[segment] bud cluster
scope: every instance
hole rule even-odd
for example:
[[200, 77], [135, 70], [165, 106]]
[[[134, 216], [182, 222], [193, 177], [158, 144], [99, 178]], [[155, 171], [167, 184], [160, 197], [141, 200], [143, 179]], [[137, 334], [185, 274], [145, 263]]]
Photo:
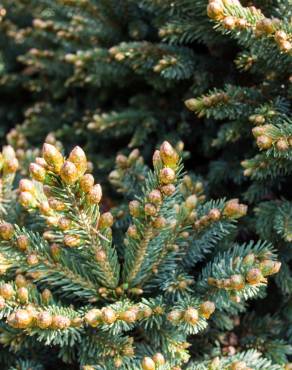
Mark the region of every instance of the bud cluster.
[[[254, 6], [246, 7], [242, 7], [238, 0], [209, 0], [207, 11], [208, 16], [212, 19], [219, 22], [225, 29], [238, 31], [243, 30], [252, 30], [252, 31], [256, 37], [272, 37], [282, 52], [289, 53], [292, 48], [292, 37], [281, 29], [282, 25], [281, 21], [277, 18], [268, 18], [264, 17], [260, 10], [255, 8]], [[239, 10], [232, 12], [230, 5], [232, 5]]]
[[137, 172], [142, 172], [138, 170], [144, 165], [144, 160], [140, 153], [138, 149], [133, 149], [128, 156], [122, 154], [118, 154], [116, 158], [116, 169], [112, 171], [109, 175], [109, 180], [113, 186], [117, 188], [119, 192], [126, 192], [128, 189], [124, 186], [123, 182], [127, 175], [133, 172], [136, 178], [136, 181], [141, 182], [145, 180], [145, 178], [142, 174], [136, 175]]
[[195, 308], [196, 307], [189, 307], [184, 310], [179, 310], [177, 309], [169, 312], [167, 316], [168, 320], [175, 325], [179, 324], [180, 323], [186, 323], [190, 325], [195, 326], [201, 318], [209, 319], [215, 310], [215, 304], [210, 301], [206, 301], [201, 303], [199, 307]]
[[72, 185], [76, 183], [85, 173], [87, 169], [87, 159], [85, 154], [83, 150], [79, 147], [75, 147], [71, 152], [67, 160], [63, 156], [59, 150], [56, 146], [46, 142], [43, 146], [42, 157], [36, 158], [36, 162], [30, 165], [30, 171], [33, 178], [37, 181], [44, 183], [51, 183], [48, 181], [46, 181], [46, 176], [51, 173], [61, 178], [65, 185]]
[[166, 362], [164, 357], [163, 354], [159, 353], [155, 353], [152, 357], [144, 357], [142, 360], [141, 365], [143, 370], [156, 370], [160, 368], [160, 366], [164, 366]]
[[238, 199], [232, 199], [226, 202], [223, 210], [223, 214], [226, 218], [233, 219], [237, 219], [242, 217], [246, 215], [247, 213], [248, 208], [247, 205], [243, 204], [240, 204]]
[[57, 314], [52, 314], [48, 311], [40, 311], [37, 307], [28, 305], [26, 308], [17, 310], [8, 316], [7, 323], [14, 328], [20, 329], [37, 328], [45, 330], [46, 329], [64, 330], [72, 326], [74, 327], [82, 325], [82, 320], [77, 318], [71, 319], [65, 315]]
[[264, 125], [255, 127], [252, 131], [255, 138], [256, 138], [256, 142], [260, 150], [265, 150], [269, 149], [273, 146], [279, 151], [281, 152], [286, 151], [292, 147], [292, 137], [279, 137], [276, 139], [272, 137], [269, 133], [273, 127], [272, 125], [268, 124]]
[[[94, 177], [89, 173], [85, 173], [88, 169], [88, 164], [86, 156], [83, 150], [77, 146], [70, 152], [68, 159], [65, 159], [57, 147], [57, 143], [55, 139], [52, 135], [48, 135], [42, 151], [42, 157], [37, 157], [34, 163], [30, 164], [30, 171], [34, 181], [26, 179], [22, 179], [19, 184], [19, 202], [27, 209], [38, 208], [39, 212], [46, 220], [48, 226], [58, 229], [64, 233], [64, 244], [69, 247], [78, 247], [82, 242], [78, 234], [71, 231], [79, 227], [74, 219], [73, 220], [68, 211], [68, 205], [56, 195], [56, 189], [60, 188], [60, 190], [67, 189], [67, 186], [71, 187], [70, 191], [76, 198], [79, 207], [80, 202], [80, 214], [83, 214], [83, 223], [87, 216], [83, 210], [85, 206], [98, 205], [102, 197], [102, 187], [98, 184], [94, 184]], [[113, 217], [109, 211], [99, 217], [96, 227], [100, 229], [110, 228], [113, 223]], [[46, 231], [43, 236], [50, 241], [54, 241], [54, 233]], [[42, 183], [42, 192], [39, 191], [39, 186], [36, 186], [35, 180]]]
[[3, 183], [7, 184], [7, 181], [10, 185], [11, 184], [14, 178], [15, 174], [19, 167], [19, 164], [15, 151], [12, 146], [8, 145], [3, 147], [2, 152], [0, 152], [0, 171], [2, 171], [1, 189], [3, 187]]
[[176, 65], [178, 61], [176, 60], [178, 59], [173, 56], [165, 56], [164, 58], [160, 59], [154, 67], [153, 66], [153, 71], [157, 73], [159, 73], [164, 70], [172, 66]]
[[241, 162], [241, 165], [244, 169], [244, 173], [243, 171], [244, 176], [251, 176], [259, 170], [264, 169], [268, 167], [268, 162], [264, 160], [262, 156], [260, 155], [258, 155], [253, 158], [254, 159], [245, 160]]
[[[27, 305], [35, 302], [36, 294], [36, 289], [29, 279], [29, 273], [25, 276], [18, 273], [15, 278], [15, 281], [12, 283], [5, 283], [0, 286], [0, 310], [5, 309], [7, 302], [10, 307], [12, 306]], [[42, 303], [46, 305], [50, 301], [46, 298], [47, 294], [46, 291], [48, 291], [51, 297], [51, 292], [47, 289], [42, 292], [40, 298]]]
[[169, 285], [167, 289], [167, 292], [172, 293], [178, 291], [184, 291], [189, 290], [189, 288], [194, 282], [194, 280], [192, 279], [186, 279], [183, 277], [178, 277], [176, 282], [174, 282]]
[[194, 229], [199, 231], [204, 228], [207, 227], [213, 223], [216, 222], [220, 221], [222, 219], [223, 215], [221, 210], [217, 208], [212, 208], [208, 213], [207, 215], [204, 215], [196, 220], [193, 225], [193, 227]]
[[[129, 212], [133, 218], [145, 217], [149, 217], [151, 225], [157, 232], [167, 226], [168, 222], [162, 215], [159, 215], [160, 208], [163, 203], [164, 198], [171, 195], [175, 192], [176, 188], [174, 184], [176, 180], [176, 171], [179, 159], [178, 155], [174, 148], [166, 141], [161, 144], [160, 150], [156, 150], [153, 157], [153, 163], [158, 175], [158, 184], [157, 188], [151, 190], [145, 197], [145, 202], [134, 200], [129, 203]], [[139, 230], [135, 224], [133, 224], [128, 227], [127, 233], [128, 237], [139, 240], [140, 236]], [[152, 237], [149, 234], [148, 237]]]
[[133, 306], [129, 306], [126, 310], [125, 308], [121, 309], [114, 309], [108, 306], [100, 309], [91, 309], [85, 314], [84, 319], [87, 324], [92, 327], [96, 327], [100, 325], [111, 325], [117, 322], [123, 322], [129, 324], [134, 324], [134, 323], [152, 315], [154, 313], [148, 306], [142, 305], [138, 306], [137, 304]]
[[189, 196], [194, 194], [197, 198], [198, 202], [202, 202], [207, 198], [204, 194], [204, 186], [202, 182], [202, 181], [192, 179], [192, 177], [186, 174], [183, 178], [179, 188], [185, 199]]
[[219, 93], [214, 93], [210, 95], [199, 98], [192, 98], [185, 101], [185, 104], [188, 109], [198, 114], [198, 117], [203, 117], [206, 113], [206, 109], [210, 108], [215, 107], [221, 104], [225, 104], [229, 102], [230, 98], [225, 92], [217, 92]]
[[242, 273], [232, 275], [227, 278], [222, 279], [218, 279], [211, 277], [208, 278], [208, 284], [215, 287], [219, 289], [224, 289], [230, 291], [230, 294], [238, 299], [236, 292], [240, 292], [248, 286], [265, 284], [267, 281], [266, 277], [277, 273], [280, 269], [281, 263], [272, 259], [269, 259], [269, 255], [263, 256], [257, 256], [252, 253], [250, 253], [245, 256], [241, 258], [239, 256], [234, 258], [232, 262], [233, 269], [241, 267]]

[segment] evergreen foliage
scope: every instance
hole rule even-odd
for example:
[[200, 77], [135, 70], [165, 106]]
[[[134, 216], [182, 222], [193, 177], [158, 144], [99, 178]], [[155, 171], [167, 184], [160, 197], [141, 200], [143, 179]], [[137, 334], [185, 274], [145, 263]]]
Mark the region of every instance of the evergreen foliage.
[[[2, 141], [0, 203], [0, 280], [1, 335], [0, 363], [4, 369], [141, 369], [145, 370], [214, 369], [238, 370], [259, 369], [290, 369], [292, 326], [291, 222], [292, 124], [291, 116], [292, 14], [291, 0], [137, 0], [2, 0], [0, 7], [0, 136]], [[95, 184], [94, 175], [102, 185]]]
[[[23, 207], [24, 217], [16, 216], [17, 225], [5, 221], [5, 208], [0, 226], [1, 246], [1, 271], [5, 278], [0, 283], [2, 327], [1, 341], [17, 352], [13, 344], [18, 336], [22, 337], [22, 345], [30, 349], [36, 341], [40, 347], [54, 346], [57, 354], [65, 363], [73, 360], [86, 368], [155, 368], [170, 369], [188, 362], [190, 356], [187, 348], [192, 344], [187, 341], [202, 331], [222, 330], [222, 323], [246, 309], [246, 300], [264, 296], [268, 277], [278, 272], [280, 268], [273, 246], [267, 242], [235, 243], [237, 220], [246, 214], [248, 208], [236, 199], [215, 201], [208, 201], [201, 195], [202, 183], [193, 181], [190, 176], [182, 174], [182, 165], [178, 153], [166, 140], [153, 155], [153, 171], [148, 170], [139, 194], [119, 216], [131, 220], [123, 237], [119, 232], [115, 238], [114, 218], [111, 212], [102, 212], [99, 207], [102, 197], [102, 188], [88, 171], [87, 159], [81, 147], [75, 147], [66, 160], [55, 146], [45, 143], [40, 157], [29, 165], [32, 180], [23, 178], [19, 181], [18, 200]], [[17, 171], [17, 162], [12, 146], [3, 149], [3, 181], [12, 193], [12, 179]], [[116, 162], [121, 166], [142, 160], [134, 153], [127, 158], [119, 155]], [[38, 221], [39, 231], [31, 230], [26, 221], [25, 211]], [[240, 355], [250, 363], [259, 355], [255, 352], [247, 352]], [[256, 363], [259, 369], [271, 362], [267, 359]], [[279, 346], [285, 359], [286, 343], [279, 342]], [[9, 208], [18, 198], [9, 196]], [[222, 359], [222, 364], [232, 361]], [[28, 360], [36, 360], [35, 356]]]

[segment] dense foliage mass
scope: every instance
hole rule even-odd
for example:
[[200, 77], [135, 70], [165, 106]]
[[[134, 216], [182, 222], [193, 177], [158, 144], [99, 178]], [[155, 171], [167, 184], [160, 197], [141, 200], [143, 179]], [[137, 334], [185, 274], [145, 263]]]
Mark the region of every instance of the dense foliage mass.
[[291, 119], [292, 9], [290, 0], [98, 0], [2, 0], [0, 7], [0, 135], [3, 145], [0, 160], [1, 176], [0, 219], [0, 314], [0, 364], [5, 369], [110, 369], [177, 370], [226, 369], [231, 370], [290, 369], [292, 326], [292, 277], [291, 273], [292, 211], [292, 123]]

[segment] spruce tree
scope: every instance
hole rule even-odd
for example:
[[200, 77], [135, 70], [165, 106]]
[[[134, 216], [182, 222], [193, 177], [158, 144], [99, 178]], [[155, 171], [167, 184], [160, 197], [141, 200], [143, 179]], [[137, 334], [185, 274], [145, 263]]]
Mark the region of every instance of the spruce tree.
[[[0, 102], [1, 136], [4, 146], [2, 152], [1, 214], [2, 304], [3, 353], [0, 358], [5, 368], [36, 369], [60, 366], [108, 369], [119, 367], [127, 369], [289, 369], [292, 331], [291, 220], [291, 147], [292, 143], [291, 98], [292, 43], [291, 4], [289, 0], [250, 1], [224, 0], [2, 0], [0, 7]], [[38, 326], [38, 316], [51, 323], [46, 327]], [[276, 272], [274, 277], [266, 290], [267, 276]], [[99, 185], [94, 185], [94, 175], [102, 185], [104, 196]], [[215, 309], [209, 316], [202, 311], [211, 307]], [[31, 171], [34, 181], [27, 180]], [[43, 152], [39, 149], [45, 140]]]
[[[222, 330], [234, 316], [245, 310], [246, 301], [264, 294], [269, 275], [277, 273], [280, 267], [272, 245], [264, 241], [236, 243], [237, 220], [246, 214], [247, 206], [239, 203], [237, 199], [208, 201], [204, 195], [202, 183], [183, 173], [180, 156], [167, 141], [153, 155], [153, 170], [143, 169], [146, 174], [136, 191], [136, 198], [128, 202], [128, 211], [123, 204], [105, 212], [101, 212], [102, 188], [88, 171], [87, 158], [81, 147], [75, 147], [66, 159], [54, 145], [44, 143], [42, 154], [29, 167], [32, 179], [21, 178], [16, 195], [11, 184], [17, 170], [17, 160], [12, 146], [4, 147], [2, 152], [3, 220], [0, 225], [1, 247], [1, 271], [4, 278], [0, 285], [2, 326], [1, 341], [19, 354], [20, 360], [39, 361], [42, 366], [51, 361], [50, 350], [64, 362], [75, 363], [86, 369], [108, 369], [121, 367], [131, 369], [175, 369], [188, 362], [188, 369], [205, 368], [205, 362], [191, 363], [188, 349], [192, 344], [192, 338], [204, 331]], [[233, 357], [212, 360], [222, 367], [245, 368], [252, 366], [260, 354], [254, 350], [241, 353]], [[125, 183], [129, 166], [137, 174], [141, 158], [136, 150], [127, 157], [118, 156], [115, 182]], [[260, 357], [256, 368], [264, 369], [266, 365], [278, 370], [269, 360]], [[18, 200], [23, 209], [14, 215], [9, 211]], [[40, 348], [41, 358], [31, 350], [36, 343]], [[122, 233], [121, 221], [128, 224], [126, 231]]]

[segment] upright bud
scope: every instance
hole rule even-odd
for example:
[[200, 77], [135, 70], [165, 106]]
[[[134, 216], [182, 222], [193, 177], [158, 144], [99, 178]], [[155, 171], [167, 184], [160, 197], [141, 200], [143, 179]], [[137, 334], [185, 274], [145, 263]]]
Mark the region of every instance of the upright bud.
[[79, 177], [81, 177], [86, 172], [87, 168], [87, 159], [85, 154], [83, 150], [78, 146], [76, 146], [70, 153], [68, 160], [73, 163], [76, 167], [78, 172]]
[[232, 363], [230, 368], [232, 369], [230, 370], [247, 370], [247, 366], [245, 362], [243, 361], [237, 361], [233, 363]]
[[98, 184], [96, 184], [90, 189], [87, 195], [87, 199], [90, 204], [99, 204], [101, 200], [102, 196], [102, 189], [100, 185]]
[[215, 310], [215, 304], [213, 302], [209, 301], [205, 301], [200, 305], [199, 312], [204, 318], [209, 319], [209, 318], [213, 313]]
[[239, 274], [235, 274], [230, 277], [230, 287], [235, 290], [242, 290], [245, 286], [245, 284], [243, 276]]
[[276, 144], [276, 148], [280, 151], [285, 151], [289, 149], [289, 144], [287, 140], [283, 139], [279, 139]]
[[36, 164], [37, 164], [46, 169], [47, 168], [47, 164], [45, 160], [43, 159], [45, 158], [40, 157], [36, 157], [35, 160]]
[[21, 192], [19, 196], [19, 203], [25, 208], [34, 208], [36, 206], [37, 202], [35, 198], [32, 194], [32, 193], [25, 191], [26, 192]]
[[165, 166], [172, 167], [172, 168], [176, 166], [178, 162], [179, 158], [178, 154], [177, 153], [173, 147], [171, 146], [169, 142], [165, 141], [164, 141], [161, 146], [160, 149], [160, 155], [162, 160]]
[[17, 287], [25, 287], [27, 285], [27, 281], [25, 277], [26, 276], [24, 276], [20, 274], [18, 274], [15, 279], [15, 284], [16, 282]]
[[139, 236], [137, 228], [135, 225], [130, 225], [128, 228], [127, 232], [128, 236], [134, 239], [137, 239]]
[[106, 253], [101, 249], [100, 249], [98, 250], [97, 250], [95, 254], [95, 258], [97, 262], [102, 263], [107, 259]]
[[11, 284], [6, 283], [4, 284], [0, 287], [0, 292], [1, 296], [5, 299], [11, 299], [14, 295], [14, 290]]
[[145, 214], [149, 216], [155, 216], [157, 212], [157, 211], [156, 207], [152, 204], [150, 203], [146, 203], [144, 207]]
[[85, 318], [85, 322], [89, 325], [93, 327], [96, 327], [100, 321], [101, 319], [101, 310], [97, 309], [92, 309], [86, 313]]
[[9, 240], [13, 237], [14, 231], [13, 225], [9, 223], [3, 223], [1, 224], [0, 225], [0, 237], [5, 240]]
[[188, 196], [185, 202], [186, 207], [191, 210], [193, 210], [196, 206], [198, 202], [198, 199], [196, 195], [194, 194], [189, 196]]
[[262, 136], [257, 137], [256, 143], [260, 149], [264, 149], [264, 150], [268, 149], [272, 146], [273, 142], [273, 139], [268, 136], [264, 135], [260, 135]]
[[60, 259], [61, 253], [61, 249], [59, 245], [55, 243], [53, 243], [50, 247], [50, 252], [54, 261], [58, 261]]
[[112, 214], [110, 213], [112, 212], [104, 212], [100, 217], [98, 227], [102, 229], [112, 227], [113, 223], [114, 223], [114, 219]]
[[21, 179], [19, 183], [19, 190], [22, 192], [28, 192], [33, 193], [35, 192], [35, 188], [33, 182], [31, 180], [25, 179]]
[[128, 159], [125, 155], [121, 154], [118, 154], [116, 158], [116, 163], [120, 168], [124, 168], [123, 169], [128, 167]]
[[31, 163], [29, 167], [29, 172], [30, 170], [31, 175], [36, 181], [43, 182], [45, 181], [46, 174], [46, 170], [41, 166], [35, 163]]
[[36, 324], [40, 329], [47, 329], [52, 323], [52, 316], [49, 312], [45, 311], [43, 311], [38, 314]]
[[172, 184], [167, 184], [169, 185], [165, 185], [161, 187], [161, 190], [163, 194], [167, 196], [171, 196], [173, 193], [174, 195], [174, 193], [176, 189], [174, 185]]
[[159, 175], [160, 182], [163, 184], [170, 184], [174, 182], [176, 175], [175, 176], [175, 171], [169, 167], [164, 167], [166, 168], [161, 169]]
[[119, 319], [128, 323], [134, 323], [137, 319], [137, 312], [135, 310], [131, 309], [125, 311], [120, 313], [119, 315]]
[[32, 322], [33, 318], [30, 312], [26, 310], [22, 309], [15, 311], [15, 316], [11, 319], [10, 320], [8, 316], [8, 324], [14, 327], [14, 328], [23, 329], [29, 327]]
[[49, 303], [52, 298], [52, 294], [50, 290], [48, 289], [44, 289], [42, 293], [41, 294], [42, 299], [43, 303], [47, 305]]
[[27, 261], [28, 265], [32, 266], [38, 264], [39, 262], [38, 256], [35, 254], [29, 254], [27, 257]]
[[53, 316], [52, 321], [52, 325], [51, 323], [52, 328], [57, 329], [63, 330], [69, 327], [71, 322], [70, 319], [62, 315], [55, 315], [57, 316]]
[[82, 176], [80, 180], [80, 188], [81, 188], [83, 192], [88, 193], [91, 188], [93, 187], [94, 183], [94, 177], [90, 174], [86, 174]]
[[276, 273], [280, 270], [281, 264], [280, 262], [266, 259], [268, 260], [265, 260], [260, 263], [260, 268], [263, 275], [263, 276], [267, 276], [272, 275]]
[[247, 212], [247, 206], [243, 204], [239, 204], [238, 199], [232, 199], [227, 202], [226, 203], [223, 212], [224, 216], [228, 217], [229, 218], [239, 218], [245, 216]]
[[53, 212], [49, 205], [50, 204], [46, 201], [42, 201], [39, 205], [39, 209], [41, 213], [42, 214], [48, 216], [52, 214], [53, 214]]
[[54, 146], [50, 144], [46, 143], [43, 146], [43, 148], [42, 153], [45, 160], [48, 164], [48, 165], [52, 167], [56, 173], [59, 173], [63, 164], [64, 160], [62, 155], [58, 149]]
[[153, 190], [149, 193], [148, 198], [151, 203], [156, 204], [160, 204], [162, 201], [162, 197], [161, 193], [158, 189], [154, 189], [156, 190]]
[[203, 105], [201, 101], [197, 99], [193, 98], [186, 100], [184, 103], [187, 108], [188, 109], [195, 112], [201, 109]]
[[153, 222], [153, 226], [157, 229], [161, 229], [165, 227], [167, 222], [166, 223], [166, 219], [162, 216], [158, 216]]
[[17, 296], [20, 302], [23, 304], [28, 302], [28, 289], [25, 287], [21, 287], [17, 289]]
[[172, 312], [171, 310], [167, 316], [167, 318], [170, 322], [177, 323], [180, 319], [181, 321], [182, 316], [182, 312], [177, 310], [173, 310]]
[[140, 213], [140, 202], [136, 200], [134, 200], [129, 202], [129, 211], [132, 217], [138, 217]]
[[63, 181], [68, 185], [73, 185], [77, 180], [79, 176], [78, 171], [74, 163], [73, 163], [69, 161], [65, 161], [61, 167], [60, 171], [60, 175]]
[[18, 162], [17, 158], [13, 158], [9, 160], [4, 162], [3, 171], [4, 175], [9, 174], [13, 174], [18, 170], [19, 166], [19, 162]]
[[251, 285], [255, 285], [259, 284], [263, 280], [263, 276], [261, 272], [258, 268], [251, 268], [247, 273], [246, 278], [247, 282]]
[[199, 317], [198, 312], [195, 308], [190, 307], [184, 312], [183, 317], [184, 321], [192, 325], [195, 325], [198, 321]]
[[112, 308], [108, 307], [106, 307], [101, 310], [102, 314], [101, 313], [101, 318], [103, 322], [109, 325], [114, 323], [116, 321], [117, 317], [115, 312]]
[[81, 241], [79, 236], [77, 235], [65, 235], [64, 238], [64, 244], [69, 247], [75, 247], [79, 246]]
[[153, 362], [152, 358], [148, 357], [144, 357], [141, 364], [142, 365], [142, 369], [145, 370], [155, 370], [156, 366], [154, 360]]
[[161, 157], [160, 152], [159, 150], [155, 150], [155, 151], [152, 158], [153, 165], [154, 167], [158, 167], [162, 166], [162, 161]]
[[221, 211], [217, 208], [213, 208], [213, 210], [212, 208], [208, 214], [208, 217], [213, 221], [219, 221], [221, 217]]
[[221, 20], [224, 16], [224, 10], [222, 4], [219, 2], [212, 2], [208, 5], [207, 9], [207, 13], [209, 18], [216, 20]]
[[71, 225], [71, 220], [69, 218], [65, 217], [61, 217], [58, 221], [58, 226], [62, 231], [70, 229]]
[[152, 358], [156, 365], [159, 366], [163, 366], [165, 364], [165, 360], [164, 356], [160, 353], [155, 353], [157, 354], [154, 354]]

